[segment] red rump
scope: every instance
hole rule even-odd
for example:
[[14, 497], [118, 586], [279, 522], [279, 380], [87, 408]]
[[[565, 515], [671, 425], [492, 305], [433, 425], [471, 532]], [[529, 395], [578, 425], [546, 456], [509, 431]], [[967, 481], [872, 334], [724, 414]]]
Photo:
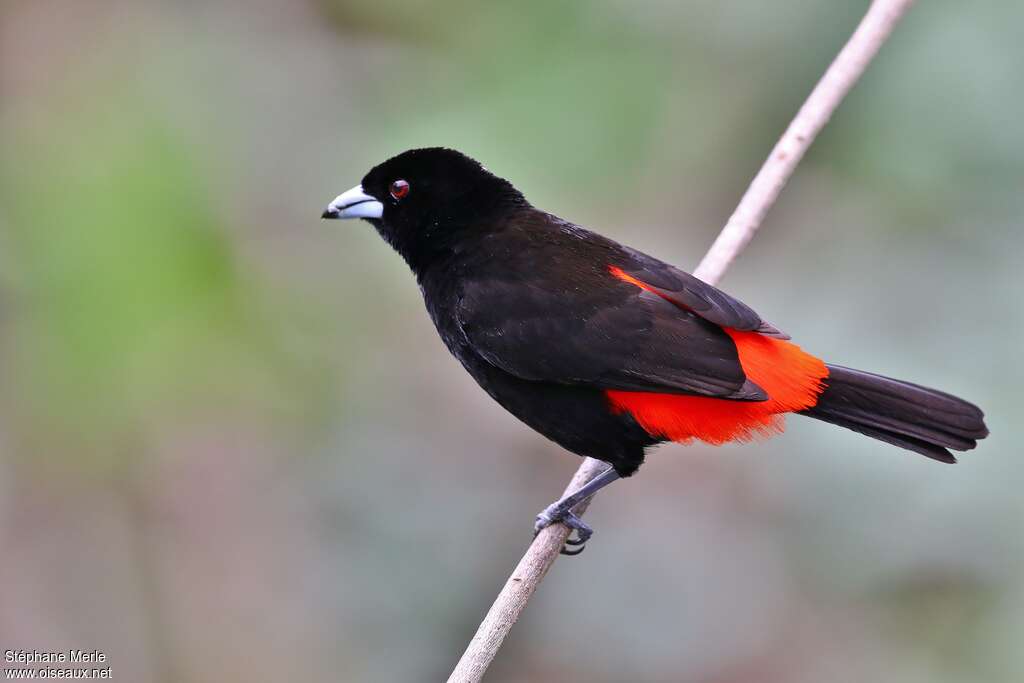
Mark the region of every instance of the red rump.
[[[748, 441], [759, 436], [767, 436], [784, 431], [784, 420], [782, 414], [806, 409], [815, 405], [829, 371], [821, 360], [805, 352], [797, 344], [755, 333], [724, 328], [736, 345], [740, 363], [747, 377], [763, 389], [769, 396], [767, 401], [753, 402], [684, 395], [610, 390], [606, 393], [615, 412], [629, 412], [647, 432], [655, 436], [686, 443], [694, 438], [716, 445], [732, 441]], [[648, 286], [616, 268], [611, 268], [612, 275], [652, 292]]]

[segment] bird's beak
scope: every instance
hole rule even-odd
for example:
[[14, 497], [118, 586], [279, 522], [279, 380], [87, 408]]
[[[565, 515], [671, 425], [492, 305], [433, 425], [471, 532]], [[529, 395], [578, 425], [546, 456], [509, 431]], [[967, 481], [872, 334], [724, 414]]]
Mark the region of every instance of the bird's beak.
[[322, 219], [382, 218], [383, 206], [381, 202], [364, 192], [362, 186], [358, 185], [335, 198], [327, 207], [322, 214]]

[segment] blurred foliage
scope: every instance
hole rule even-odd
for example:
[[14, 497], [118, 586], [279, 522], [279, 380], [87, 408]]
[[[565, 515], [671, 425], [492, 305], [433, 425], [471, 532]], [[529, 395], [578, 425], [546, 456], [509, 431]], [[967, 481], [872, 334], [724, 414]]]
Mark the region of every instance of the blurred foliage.
[[138, 442], [155, 423], [173, 418], [198, 419], [212, 409], [280, 412], [310, 388], [308, 378], [294, 377], [294, 364], [261, 310], [259, 286], [240, 267], [217, 207], [205, 186], [202, 154], [159, 112], [151, 111], [138, 90], [93, 80], [90, 88], [68, 108], [53, 100], [51, 110], [17, 128], [3, 164], [0, 197], [9, 229], [4, 233], [8, 339], [4, 391], [20, 453], [34, 459], [68, 458], [70, 467], [94, 468], [98, 461], [137, 459]]

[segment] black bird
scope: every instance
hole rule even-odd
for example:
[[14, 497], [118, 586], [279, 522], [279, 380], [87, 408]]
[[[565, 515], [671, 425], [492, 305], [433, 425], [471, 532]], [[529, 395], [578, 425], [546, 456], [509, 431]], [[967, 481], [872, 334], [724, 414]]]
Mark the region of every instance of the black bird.
[[511, 183], [489, 172], [477, 162], [452, 149], [430, 148], [407, 151], [373, 168], [356, 187], [338, 196], [322, 214], [323, 219], [365, 218], [406, 261], [417, 278], [429, 313], [445, 344], [486, 392], [527, 425], [573, 453], [606, 461], [610, 467], [580, 491], [550, 505], [536, 517], [535, 531], [560, 521], [576, 531], [576, 554], [593, 531], [572, 512], [573, 506], [617, 478], [633, 475], [644, 461], [645, 449], [660, 442], [700, 440], [714, 445], [782, 432], [784, 413], [800, 413], [945, 462], [956, 462], [948, 449], [967, 451], [988, 434], [980, 409], [962, 399], [921, 386], [822, 362], [789, 341], [789, 337], [741, 302], [673, 266], [533, 207]]

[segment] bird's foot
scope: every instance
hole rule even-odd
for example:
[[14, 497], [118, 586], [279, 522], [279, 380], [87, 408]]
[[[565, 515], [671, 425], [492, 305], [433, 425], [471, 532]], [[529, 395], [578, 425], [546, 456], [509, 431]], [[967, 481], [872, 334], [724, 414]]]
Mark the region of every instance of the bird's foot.
[[[582, 553], [587, 542], [593, 534], [593, 529], [568, 508], [562, 507], [557, 502], [550, 505], [537, 515], [534, 527], [534, 537], [545, 528], [556, 523], [564, 524], [576, 533], [576, 538], [568, 538], [565, 542], [565, 547], [560, 550], [561, 554], [570, 556]], [[567, 546], [574, 546], [576, 549], [571, 549]]]

